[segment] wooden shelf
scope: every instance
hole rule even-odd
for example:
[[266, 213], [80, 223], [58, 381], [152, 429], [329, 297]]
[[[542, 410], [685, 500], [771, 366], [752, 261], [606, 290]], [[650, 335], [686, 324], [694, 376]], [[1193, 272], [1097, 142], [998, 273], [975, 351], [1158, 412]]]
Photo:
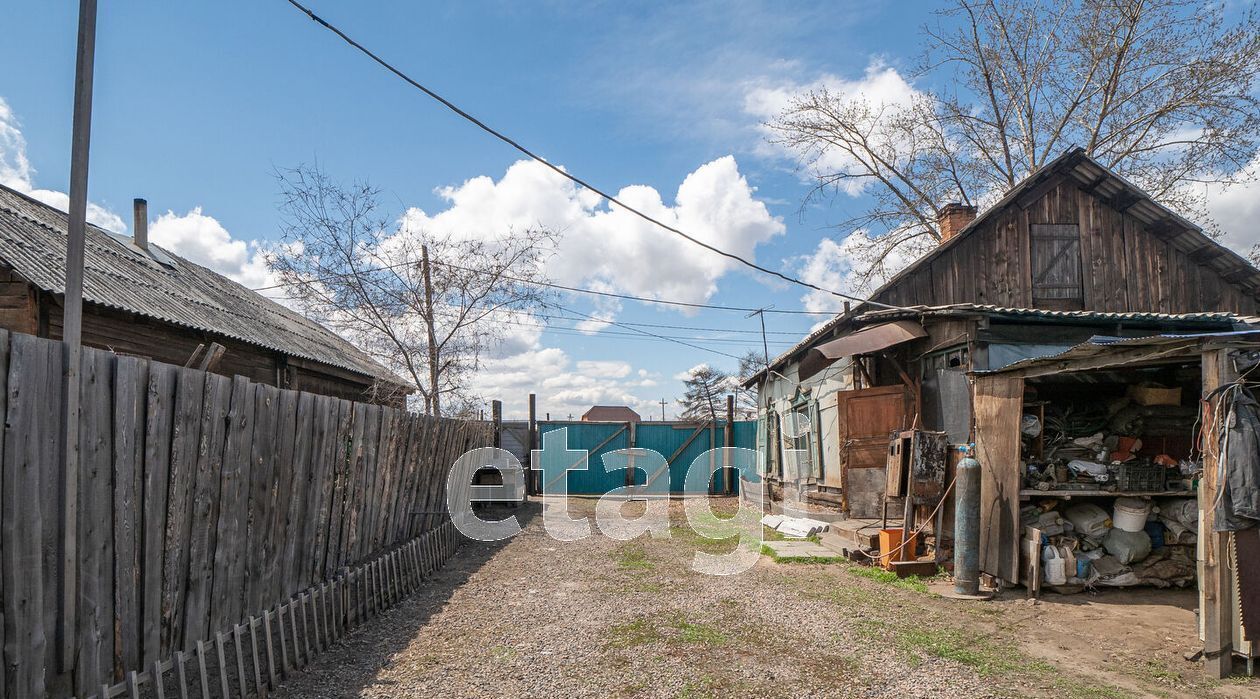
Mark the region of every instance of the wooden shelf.
[[1177, 496], [1192, 497], [1196, 496], [1196, 491], [1187, 491], [1183, 490], [1151, 492], [1108, 491], [1098, 490], [1050, 490], [1024, 489], [1019, 492], [1020, 499], [1026, 499], [1037, 497], [1069, 499], [1076, 497], [1173, 497]]

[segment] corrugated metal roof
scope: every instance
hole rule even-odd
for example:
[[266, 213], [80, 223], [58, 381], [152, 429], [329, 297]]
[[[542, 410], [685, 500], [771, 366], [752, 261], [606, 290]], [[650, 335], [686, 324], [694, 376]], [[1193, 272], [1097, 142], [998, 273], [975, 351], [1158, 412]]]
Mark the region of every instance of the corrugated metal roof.
[[[1037, 373], [1053, 373], [1059, 371], [1072, 371], [1072, 364], [1088, 359], [1100, 358], [1120, 351], [1144, 348], [1167, 349], [1169, 354], [1158, 354], [1159, 359], [1189, 355], [1201, 350], [1203, 344], [1253, 346], [1260, 347], [1260, 328], [1227, 331], [1195, 333], [1167, 333], [1136, 338], [1105, 336], [1095, 336], [1086, 341], [1057, 354], [1028, 358], [998, 369], [970, 372], [976, 374], [1000, 374], [1019, 371], [1043, 370]], [[1149, 361], [1152, 357], [1131, 357], [1135, 361]], [[1122, 359], [1116, 359], [1118, 365]]]
[[[886, 309], [838, 316], [831, 322], [815, 331], [775, 360], [770, 367], [776, 368], [838, 329], [842, 320], [852, 326], [901, 319], [917, 319], [937, 317], [980, 315], [991, 317], [1021, 318], [1086, 322], [1143, 323], [1154, 323], [1174, 325], [1216, 325], [1228, 323], [1238, 325], [1260, 324], [1260, 318], [1239, 315], [1227, 312], [1207, 312], [1176, 314], [1145, 312], [1106, 312], [1082, 310], [1070, 311], [1005, 307], [993, 305], [968, 303], [937, 306], [919, 306], [902, 309]], [[764, 369], [744, 380], [743, 386], [753, 386], [765, 371]]]
[[1004, 307], [985, 304], [951, 304], [946, 306], [917, 307], [901, 310], [881, 310], [864, 313], [857, 317], [858, 322], [874, 322], [906, 317], [912, 318], [957, 315], [980, 314], [991, 316], [1023, 317], [1108, 322], [1133, 322], [1208, 323], [1245, 322], [1244, 317], [1228, 312], [1203, 312], [1179, 314], [1171, 314], [1151, 312], [1107, 312], [1083, 310], [1058, 310]]
[[[407, 383], [327, 328], [208, 269], [156, 247], [153, 256], [95, 226], [88, 225], [85, 246], [84, 299], [90, 303], [135, 314], [399, 384]], [[0, 185], [0, 260], [40, 289], [57, 294], [64, 294], [65, 249], [68, 224], [67, 214]]]

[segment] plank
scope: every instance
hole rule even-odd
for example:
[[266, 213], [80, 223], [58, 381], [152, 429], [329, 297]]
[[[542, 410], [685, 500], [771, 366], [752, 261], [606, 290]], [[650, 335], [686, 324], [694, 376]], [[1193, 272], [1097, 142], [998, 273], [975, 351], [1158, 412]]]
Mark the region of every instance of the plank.
[[142, 608], [143, 528], [144, 448], [148, 362], [134, 357], [118, 357], [115, 364], [113, 485], [114, 493], [114, 605], [115, 613], [114, 666], [119, 671], [142, 667]]
[[334, 435], [333, 482], [327, 533], [325, 564], [323, 574], [324, 578], [331, 578], [341, 566], [341, 550], [345, 523], [347, 494], [352, 467], [350, 449], [352, 437], [353, 403], [343, 400], [337, 400], [338, 415], [336, 431]]
[[386, 428], [383, 423], [384, 411], [375, 406], [367, 406], [367, 423], [365, 433], [364, 482], [362, 498], [360, 504], [360, 519], [355, 542], [356, 560], [366, 560], [373, 552], [372, 536], [377, 494], [378, 474], [381, 449], [380, 441], [382, 433]]
[[310, 465], [315, 396], [299, 392], [297, 407], [297, 424], [296, 439], [291, 466], [293, 473], [289, 498], [287, 502], [289, 523], [281, 569], [284, 575], [284, 585], [281, 597], [287, 597], [299, 590], [303, 572], [302, 562], [308, 554], [305, 525], [307, 509], [309, 505], [311, 480]]
[[79, 473], [78, 580], [78, 641], [75, 685], [79, 694], [87, 694], [103, 683], [108, 684], [114, 679], [113, 556], [113, 518], [112, 457], [113, 443], [112, 414], [113, 354], [85, 348], [81, 356], [79, 444], [80, 454]]
[[189, 541], [192, 524], [192, 499], [201, 429], [201, 411], [206, 383], [204, 373], [189, 369], [177, 369], [175, 409], [171, 430], [171, 449], [164, 545], [162, 588], [162, 622], [161, 642], [162, 654], [184, 649], [185, 592], [188, 578]]
[[47, 569], [42, 553], [45, 499], [40, 497], [41, 469], [47, 464], [40, 456], [50, 438], [55, 442], [56, 434], [49, 434], [48, 415], [59, 412], [42, 393], [52, 373], [61, 373], [60, 361], [53, 365], [47, 345], [32, 336], [3, 333], [0, 344], [8, 356], [6, 377], [6, 422], [3, 449], [3, 468], [0, 474], [0, 581], [3, 591], [4, 695], [10, 697], [42, 696], [45, 690], [42, 668], [47, 654], [44, 620], [44, 574]]
[[188, 561], [188, 584], [186, 592], [186, 611], [183, 638], [184, 648], [190, 647], [198, 641], [212, 637], [210, 614], [215, 552], [218, 539], [217, 531], [225, 448], [225, 435], [233, 382], [227, 377], [214, 374], [205, 374], [205, 394], [201, 413], [202, 421], [196, 467]]
[[279, 424], [279, 388], [260, 384], [254, 386], [254, 434], [251, 440], [251, 458], [246, 541], [248, 560], [245, 575], [246, 614], [255, 615], [261, 613], [271, 601], [268, 579], [269, 556], [273, 546], [272, 539], [277, 481], [276, 464], [279, 442], [276, 435]]
[[287, 578], [283, 560], [289, 537], [289, 507], [293, 493], [292, 484], [294, 476], [293, 460], [298, 438], [297, 417], [298, 391], [281, 390], [279, 397], [277, 437], [278, 445], [274, 466], [274, 491], [272, 497], [271, 513], [273, 518], [272, 531], [268, 537], [268, 548], [265, 560], [268, 566], [263, 570], [266, 577], [266, 587], [269, 591], [267, 604], [273, 604], [282, 600], [287, 596]]
[[328, 521], [330, 517], [334, 474], [335, 468], [333, 463], [339, 406], [339, 400], [328, 396], [319, 396], [316, 401], [315, 430], [313, 441], [311, 469], [312, 473], [311, 490], [304, 541], [309, 550], [309, 559], [304, 567], [300, 587], [310, 587], [322, 579], [326, 555]]
[[[73, 692], [74, 657], [63, 657], [65, 647], [74, 643], [64, 643], [60, 634], [65, 633], [70, 638], [77, 638], [78, 613], [66, 619], [62, 612], [65, 603], [66, 575], [64, 568], [67, 558], [63, 522], [66, 489], [62, 472], [65, 438], [61, 431], [64, 409], [63, 402], [66, 388], [65, 371], [68, 359], [64, 344], [45, 340], [38, 343], [45, 355], [49, 370], [43, 373], [42, 378], [34, 380], [26, 387], [34, 392], [33, 398], [41, 403], [44, 414], [40, 417], [37, 429], [40, 453], [35, 457], [40, 461], [43, 552], [42, 573], [46, 591], [43, 595], [43, 629], [48, 638], [45, 663], [45, 690], [51, 693], [69, 694]], [[11, 373], [10, 380], [16, 380], [18, 375]], [[77, 551], [78, 537], [73, 543]], [[72, 561], [77, 564], [77, 552]]]
[[164, 532], [166, 527], [168, 476], [171, 469], [171, 445], [176, 379], [175, 367], [153, 361], [148, 366], [148, 379], [145, 418], [143, 481], [143, 525], [141, 529], [143, 556], [141, 579], [141, 643], [143, 659], [146, 665], [156, 662], [164, 654], [161, 643], [162, 617], [162, 588], [164, 553]]
[[976, 457], [982, 466], [980, 567], [982, 571], [1009, 582], [1017, 582], [1019, 571], [1018, 549], [1019, 535], [1018, 493], [1021, 477], [1018, 469], [1020, 449], [1019, 425], [1023, 395], [1023, 379], [1003, 376], [986, 376], [975, 379], [974, 400], [976, 438]]
[[232, 627], [245, 616], [245, 586], [251, 462], [255, 397], [248, 378], [237, 376], [232, 379], [229, 410], [220, 485], [220, 505], [217, 522], [217, 544], [214, 551], [213, 574], [211, 592], [210, 631], [220, 631]]

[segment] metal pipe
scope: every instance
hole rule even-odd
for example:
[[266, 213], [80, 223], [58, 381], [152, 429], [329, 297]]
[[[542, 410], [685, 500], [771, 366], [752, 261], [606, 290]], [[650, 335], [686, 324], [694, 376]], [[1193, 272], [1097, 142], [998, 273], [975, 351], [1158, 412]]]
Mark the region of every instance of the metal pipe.
[[133, 241], [137, 248], [148, 251], [148, 225], [147, 202], [144, 198], [135, 198], [133, 201]]
[[980, 495], [981, 485], [980, 462], [969, 456], [960, 460], [956, 468], [955, 507], [954, 564], [955, 592], [960, 595], [974, 596], [979, 594]]

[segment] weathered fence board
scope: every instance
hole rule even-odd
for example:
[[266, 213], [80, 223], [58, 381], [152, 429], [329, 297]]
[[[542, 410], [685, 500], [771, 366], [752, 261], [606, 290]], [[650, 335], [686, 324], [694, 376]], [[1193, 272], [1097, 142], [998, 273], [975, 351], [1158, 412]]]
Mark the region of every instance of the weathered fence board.
[[453, 526], [433, 512], [443, 509], [446, 469], [464, 448], [489, 444], [489, 424], [420, 417], [387, 408], [287, 390], [92, 349], [83, 353], [77, 538], [78, 614], [65, 625], [76, 651], [65, 668], [58, 660], [63, 553], [61, 434], [65, 358], [61, 343], [0, 331], [0, 495], [0, 697], [181, 696], [262, 694], [295, 666], [301, 666], [343, 634], [411, 591], [452, 551]]

